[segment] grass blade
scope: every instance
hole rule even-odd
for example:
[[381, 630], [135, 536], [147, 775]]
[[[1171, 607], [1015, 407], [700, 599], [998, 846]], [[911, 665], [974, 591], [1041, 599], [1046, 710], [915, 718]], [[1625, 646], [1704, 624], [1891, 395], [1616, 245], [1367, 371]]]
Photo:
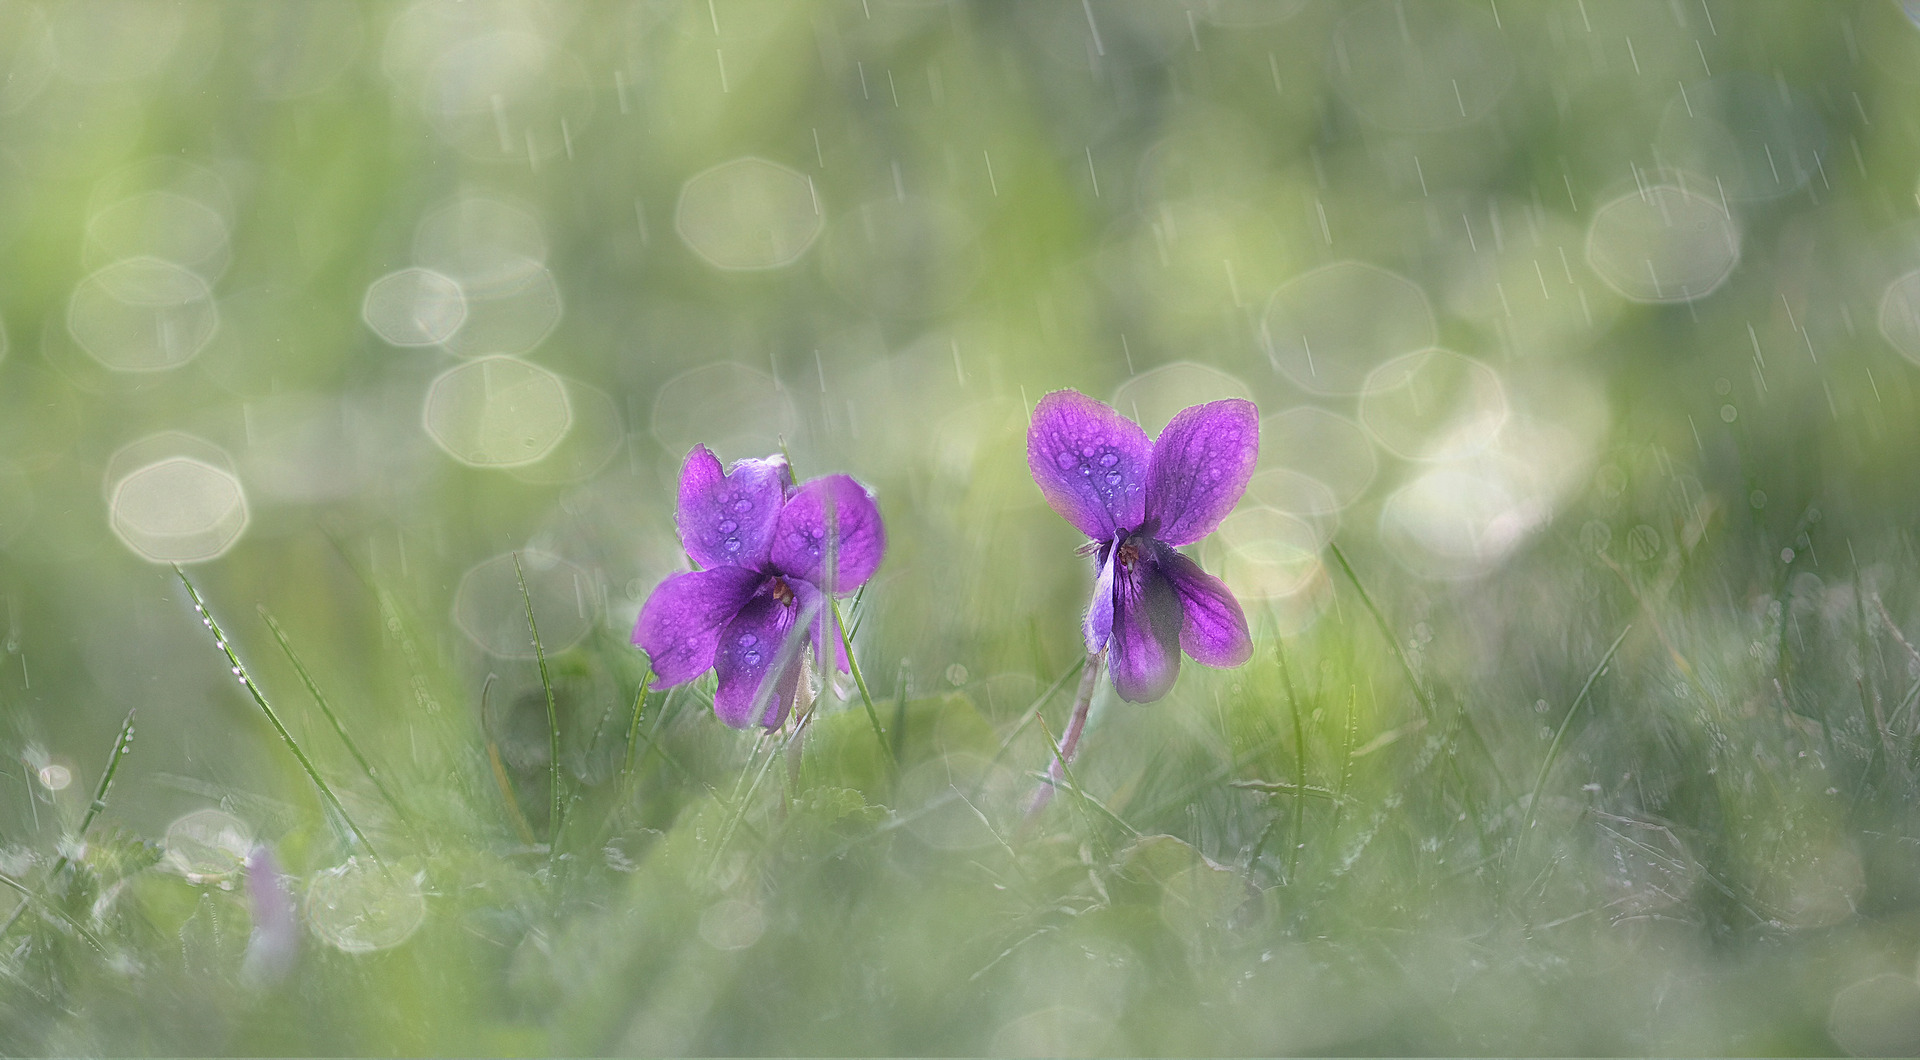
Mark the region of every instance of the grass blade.
[[[1106, 860], [1110, 862], [1113, 857], [1113, 851], [1094, 823], [1088, 804], [1091, 798], [1081, 787], [1072, 773], [1059, 743], [1054, 737], [1044, 718], [1039, 716], [1038, 722], [1067, 785], [1071, 790], [1091, 836], [1099, 845]], [[1057, 783], [1050, 772], [1039, 775], [1042, 782], [1050, 787]], [[1115, 820], [1120, 820], [1103, 806], [1103, 812]], [[1030, 809], [1028, 820], [1033, 819], [1033, 813]]]
[[284, 631], [268, 610], [262, 605], [257, 609], [316, 704], [348, 751], [396, 815], [411, 828], [414, 823], [394, 794], [380, 777], [371, 763], [348, 733], [294, 648]]
[[337, 797], [270, 705], [263, 693], [235, 652], [183, 569], [176, 563], [174, 569], [193, 603], [196, 612], [214, 637], [216, 646], [227, 658], [234, 674], [260, 708], [319, 791], [325, 801], [384, 872], [386, 865], [369, 839], [347, 812]]
[[1539, 769], [1527, 805], [1527, 810], [1515, 847], [1516, 860], [1534, 822], [1538, 800], [1549, 772], [1557, 756], [1570, 723], [1586, 700], [1597, 679], [1613, 658], [1633, 627], [1630, 623], [1619, 634], [1590, 673], [1557, 729]]
[[[131, 749], [136, 709], [130, 709], [119, 729], [107, 762], [89, 805], [75, 834], [77, 839], [84, 836], [98, 815], [105, 807], [106, 797], [123, 757]], [[30, 904], [41, 899], [37, 891], [29, 892], [22, 889], [26, 896], [0, 928], [0, 939], [4, 937], [18, 921]], [[62, 854], [56, 860], [46, 877], [50, 882], [72, 862], [68, 855]]]
[[544, 693], [550, 740], [549, 778], [550, 785], [549, 858], [550, 866], [558, 855], [558, 841], [562, 827], [564, 810], [560, 779], [560, 741], [555, 698], [542, 643], [539, 636], [530, 595], [525, 580], [519, 552], [515, 551], [512, 555], [519, 589], [523, 599], [528, 627], [533, 644]]
[[[1430, 692], [1415, 672], [1390, 625], [1337, 543], [1329, 542], [1328, 548], [1348, 580], [1354, 587], [1374, 621], [1411, 686], [1430, 723], [1437, 721], [1437, 709]], [[1498, 787], [1504, 791], [1507, 785], [1491, 750], [1463, 708], [1459, 713], [1463, 726], [1487, 761], [1489, 772]], [[1467, 794], [1463, 786], [1463, 798]]]
[[839, 638], [848, 660], [850, 672], [855, 682], [873, 731], [881, 749], [883, 759], [897, 768], [893, 758], [892, 748], [878, 720], [877, 712], [851, 645], [851, 639], [836, 602], [829, 597], [828, 602]]
[[654, 678], [654, 674], [650, 667], [639, 684], [634, 701], [621, 772], [623, 780], [630, 775], [635, 763], [635, 753], [640, 734], [644, 702]]

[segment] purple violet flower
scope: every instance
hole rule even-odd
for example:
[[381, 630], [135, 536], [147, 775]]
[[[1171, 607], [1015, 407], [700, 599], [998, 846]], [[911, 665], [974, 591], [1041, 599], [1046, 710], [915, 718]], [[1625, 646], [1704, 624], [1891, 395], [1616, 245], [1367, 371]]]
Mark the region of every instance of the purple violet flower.
[[693, 447], [681, 469], [675, 520], [684, 549], [699, 569], [669, 576], [642, 605], [632, 640], [648, 654], [658, 688], [686, 683], [713, 668], [719, 681], [713, 702], [719, 719], [738, 729], [757, 722], [773, 729], [783, 723], [797, 692], [805, 630], [810, 627], [816, 661], [831, 657], [843, 672], [849, 666], [828, 606], [829, 597], [859, 589], [881, 564], [886, 532], [869, 491], [845, 474], [826, 475], [797, 486], [783, 457], [740, 460], [724, 473], [717, 457], [704, 444]]
[[1070, 389], [1047, 393], [1035, 407], [1028, 436], [1029, 470], [1053, 510], [1092, 539], [1097, 572], [1093, 596], [1083, 626], [1089, 655], [1109, 649], [1112, 680], [1120, 698], [1137, 703], [1160, 699], [1176, 681], [1182, 651], [1205, 665], [1230, 668], [1249, 660], [1253, 648], [1244, 613], [1228, 587], [1175, 549], [1196, 542], [1216, 528], [1243, 495], [1257, 460], [1259, 426], [1257, 408], [1248, 400], [1228, 399], [1190, 407], [1176, 415], [1154, 443], [1139, 426], [1110, 407]]

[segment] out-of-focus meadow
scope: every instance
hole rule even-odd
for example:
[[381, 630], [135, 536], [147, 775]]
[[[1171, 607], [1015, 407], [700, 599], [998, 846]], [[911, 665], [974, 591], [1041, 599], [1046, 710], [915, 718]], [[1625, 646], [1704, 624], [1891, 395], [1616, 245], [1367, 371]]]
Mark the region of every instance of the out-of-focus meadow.
[[[1920, 1050], [1920, 547], [1920, 14], [1911, 0], [1386, 0], [477, 2], [0, 1], [0, 1053], [1904, 1053]], [[1073, 695], [1090, 566], [1027, 476], [1024, 435], [1033, 400], [1063, 386], [1103, 398], [1156, 432], [1181, 406], [1241, 395], [1263, 412], [1262, 465], [1238, 511], [1193, 553], [1239, 593], [1255, 629], [1255, 661], [1224, 673], [1189, 664], [1163, 702], [1128, 705], [1101, 689], [1066, 791], [1024, 819]], [[731, 460], [787, 450], [801, 478], [847, 470], [874, 489], [890, 533], [886, 563], [847, 615], [872, 710], [849, 681], [822, 688], [811, 725], [761, 736], [716, 721], [710, 680], [637, 698], [647, 666], [627, 637], [651, 587], [686, 564], [672, 524], [675, 473], [696, 441]], [[242, 665], [287, 732], [284, 740], [236, 673]]]

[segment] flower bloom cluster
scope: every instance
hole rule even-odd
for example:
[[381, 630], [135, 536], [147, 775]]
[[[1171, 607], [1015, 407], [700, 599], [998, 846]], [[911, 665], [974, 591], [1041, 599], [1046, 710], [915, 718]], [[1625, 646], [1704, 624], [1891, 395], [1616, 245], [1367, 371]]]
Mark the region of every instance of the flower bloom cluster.
[[[1082, 630], [1089, 655], [1106, 654], [1115, 691], [1125, 700], [1145, 703], [1165, 696], [1177, 678], [1182, 653], [1208, 666], [1231, 667], [1247, 662], [1253, 648], [1245, 615], [1229, 588], [1177, 550], [1212, 533], [1243, 496], [1259, 454], [1259, 421], [1254, 404], [1237, 398], [1193, 406], [1176, 415], [1156, 440], [1111, 407], [1070, 389], [1045, 394], [1034, 410], [1028, 436], [1029, 471], [1053, 510], [1089, 537], [1097, 575]], [[808, 635], [817, 664], [847, 670], [850, 665], [832, 618], [832, 599], [863, 586], [881, 563], [887, 542], [878, 509], [866, 488], [842, 473], [797, 484], [783, 458], [740, 460], [726, 470], [706, 446], [692, 448], [681, 469], [675, 519], [683, 546], [697, 569], [670, 576], [645, 600], [632, 639], [648, 654], [657, 687], [670, 688], [715, 671], [715, 712], [728, 726], [781, 726], [795, 702]]]
[[1177, 414], [1155, 442], [1138, 425], [1103, 403], [1070, 389], [1045, 394], [1034, 410], [1028, 437], [1028, 467], [1047, 501], [1059, 515], [1090, 538], [1098, 570], [1083, 630], [1090, 655], [1107, 649], [1112, 680], [1121, 699], [1144, 703], [1164, 696], [1177, 678], [1181, 652], [1208, 666], [1235, 667], [1250, 658], [1252, 646], [1245, 615], [1229, 588], [1176, 549], [1209, 535], [1241, 499], [1255, 467], [1259, 442], [1258, 412], [1250, 401], [1231, 399], [1190, 407]]
[[632, 641], [648, 654], [658, 688], [690, 682], [711, 668], [716, 674], [715, 713], [736, 729], [757, 723], [772, 729], [785, 722], [802, 674], [802, 650], [810, 631], [817, 666], [831, 658], [843, 671], [848, 664], [831, 617], [830, 599], [860, 588], [878, 568], [885, 550], [885, 531], [869, 491], [845, 474], [826, 475], [796, 486], [784, 458], [740, 460], [724, 473], [717, 457], [702, 444], [689, 452], [681, 470], [675, 518], [684, 549], [699, 569], [670, 576], [656, 588], [641, 608]]

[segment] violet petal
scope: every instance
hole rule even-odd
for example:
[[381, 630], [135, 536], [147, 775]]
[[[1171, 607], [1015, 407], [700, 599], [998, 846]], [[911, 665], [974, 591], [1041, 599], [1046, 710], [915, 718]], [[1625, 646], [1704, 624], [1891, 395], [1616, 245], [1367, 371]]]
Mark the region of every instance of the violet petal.
[[1252, 643], [1244, 612], [1231, 591], [1221, 580], [1205, 572], [1192, 559], [1164, 546], [1158, 556], [1161, 572], [1172, 586], [1179, 600], [1183, 615], [1179, 641], [1186, 654], [1202, 664], [1214, 667], [1234, 667], [1245, 663], [1252, 655]]
[[1088, 653], [1093, 655], [1106, 646], [1112, 637], [1114, 624], [1114, 568], [1116, 548], [1112, 542], [1102, 547], [1094, 591], [1082, 627]]
[[1110, 671], [1115, 690], [1123, 701], [1148, 702], [1161, 698], [1172, 686], [1179, 671], [1182, 615], [1180, 602], [1173, 588], [1154, 563], [1144, 559], [1129, 565], [1120, 563], [1115, 578], [1115, 609], [1110, 651]]
[[[885, 548], [885, 532], [878, 509], [868, 491], [848, 475], [834, 474], [803, 483], [782, 508], [773, 536], [771, 563], [774, 570], [808, 581], [837, 595], [856, 590], [868, 580], [881, 563]], [[830, 555], [834, 558], [837, 571], [825, 569]]]
[[740, 566], [758, 569], [765, 566], [790, 475], [782, 458], [740, 460], [724, 474], [717, 458], [705, 445], [697, 445], [687, 454], [679, 482], [675, 522], [687, 554], [701, 567]]
[[742, 567], [720, 566], [708, 570], [675, 574], [663, 581], [642, 605], [632, 640], [647, 653], [655, 676], [655, 687], [666, 688], [689, 681], [713, 666], [719, 634], [748, 601], [765, 576]]
[[799, 677], [804, 634], [794, 631], [800, 611], [795, 602], [783, 602], [771, 591], [759, 593], [746, 603], [721, 633], [713, 664], [718, 680], [714, 703], [717, 716], [726, 724], [737, 729], [758, 723], [772, 729], [782, 723], [792, 704]]
[[1196, 542], [1217, 527], [1243, 495], [1258, 458], [1259, 440], [1258, 410], [1253, 403], [1242, 399], [1226, 399], [1188, 408], [1176, 415], [1154, 444], [1146, 492], [1146, 515], [1157, 522], [1156, 538], [1175, 547]]
[[1139, 426], [1105, 404], [1072, 390], [1059, 390], [1043, 396], [1034, 409], [1028, 435], [1028, 462], [1033, 477], [1049, 504], [1060, 516], [1094, 540], [1109, 541], [1121, 532], [1138, 528], [1144, 518], [1147, 474], [1153, 448]]

